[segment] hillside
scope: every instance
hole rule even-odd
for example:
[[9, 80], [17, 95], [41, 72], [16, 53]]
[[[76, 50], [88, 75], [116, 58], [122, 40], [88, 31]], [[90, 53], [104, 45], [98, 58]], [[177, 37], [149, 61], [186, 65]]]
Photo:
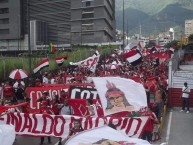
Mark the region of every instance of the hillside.
[[[186, 19], [193, 19], [193, 2], [190, 1], [192, 0], [183, 0], [183, 2], [180, 0], [161, 0], [163, 1], [157, 0], [125, 0], [125, 28], [126, 26], [127, 19], [129, 23], [128, 25], [130, 35], [135, 33], [139, 33], [139, 26], [141, 23], [142, 27], [142, 33], [147, 35], [151, 33], [154, 33], [163, 31], [167, 30], [171, 27], [177, 27], [181, 30], [184, 30], [184, 23]], [[116, 17], [117, 27], [118, 29], [122, 29], [122, 0], [116, 0]]]

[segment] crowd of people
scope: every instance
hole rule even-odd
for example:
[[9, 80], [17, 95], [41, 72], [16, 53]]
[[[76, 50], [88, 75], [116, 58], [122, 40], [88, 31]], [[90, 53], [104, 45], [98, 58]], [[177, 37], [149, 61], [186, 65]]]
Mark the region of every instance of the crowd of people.
[[[5, 81], [0, 84], [0, 98], [1, 100], [0, 105], [3, 106], [21, 103], [23, 102], [30, 102], [29, 96], [26, 96], [25, 89], [28, 87], [43, 87], [47, 84], [70, 84], [93, 83], [91, 77], [119, 76], [132, 79], [144, 85], [145, 90], [147, 95], [147, 102], [149, 106], [148, 111], [143, 115], [147, 115], [151, 117], [149, 124], [145, 130], [144, 135], [143, 133], [142, 138], [147, 140], [151, 142], [153, 128], [151, 127], [156, 123], [160, 123], [164, 104], [167, 94], [168, 63], [167, 61], [162, 61], [161, 59], [153, 57], [149, 55], [144, 56], [142, 51], [141, 56], [142, 54], [143, 58], [141, 63], [135, 66], [132, 65], [125, 60], [123, 56], [119, 54], [117, 50], [114, 50], [113, 53], [108, 56], [101, 56], [96, 69], [95, 73], [92, 72], [87, 68], [76, 66], [70, 66], [61, 68], [58, 70], [48, 72], [44, 72], [40, 71], [34, 77], [30, 77], [27, 81], [28, 85], [24, 84], [24, 80], [17, 80]], [[60, 96], [55, 93], [53, 99], [46, 90], [39, 99], [35, 100], [40, 103], [40, 108], [39, 113], [45, 114], [66, 115], [73, 115], [73, 108], [68, 104], [69, 100], [69, 96], [66, 92], [62, 91]], [[87, 116], [96, 117], [96, 111], [93, 105], [92, 99], [88, 99], [87, 102], [88, 109], [90, 114]], [[17, 112], [30, 113], [29, 103], [26, 105], [15, 109], [11, 112]], [[80, 121], [74, 122], [79, 124], [78, 131], [77, 131], [76, 127], [69, 136], [73, 135], [75, 131], [76, 132], [82, 131], [82, 128], [80, 128]], [[42, 136], [41, 140], [40, 145], [43, 145], [44, 139]], [[51, 143], [51, 138], [48, 138], [48, 142]], [[61, 145], [61, 138], [58, 144]], [[110, 66], [114, 65], [114, 67]], [[154, 96], [152, 100], [152, 96]]]

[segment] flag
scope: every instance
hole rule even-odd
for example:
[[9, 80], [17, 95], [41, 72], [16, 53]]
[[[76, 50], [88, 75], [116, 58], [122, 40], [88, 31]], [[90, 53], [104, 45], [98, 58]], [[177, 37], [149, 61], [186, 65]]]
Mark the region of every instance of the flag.
[[36, 66], [33, 70], [34, 73], [36, 73], [41, 69], [44, 67], [49, 66], [49, 62], [48, 58], [47, 58], [43, 60], [38, 64]]
[[124, 59], [125, 57], [127, 61], [133, 65], [137, 65], [142, 61], [142, 57], [138, 50], [132, 50], [128, 52], [123, 55]]
[[95, 54], [94, 52], [93, 56], [97, 56], [100, 55], [98, 49], [96, 49]]
[[[117, 129], [118, 130], [113, 129], [114, 126], [115, 129], [118, 125], [119, 123], [117, 120], [116, 125], [112, 124], [110, 124], [109, 126], [105, 126], [100, 127], [80, 132], [69, 139], [68, 140], [65, 145], [108, 145], [106, 144], [111, 145], [150, 145], [150, 143], [148, 141], [132, 137], [130, 137]], [[138, 130], [137, 128], [136, 132], [143, 129], [144, 127], [144, 126], [140, 124]], [[129, 123], [127, 124], [131, 125], [128, 127], [124, 127], [126, 126], [122, 127], [126, 129], [130, 128], [129, 129], [134, 127], [134, 124], [133, 126]], [[115, 121], [113, 120], [112, 122], [114, 123]], [[113, 127], [108, 127], [111, 125]], [[130, 135], [132, 135], [131, 133]]]
[[49, 44], [48, 52], [50, 53], [54, 53], [56, 50], [56, 49], [52, 43]]
[[67, 58], [67, 56], [62, 56], [60, 57], [56, 57], [55, 60], [59, 67], [60, 66], [63, 64], [65, 58], [66, 60]]

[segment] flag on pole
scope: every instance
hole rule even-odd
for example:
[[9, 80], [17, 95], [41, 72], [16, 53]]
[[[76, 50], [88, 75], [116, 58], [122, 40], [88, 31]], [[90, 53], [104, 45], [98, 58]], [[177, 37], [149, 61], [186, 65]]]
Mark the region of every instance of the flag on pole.
[[33, 70], [34, 73], [36, 73], [41, 69], [44, 67], [49, 66], [49, 62], [48, 58], [47, 58], [43, 60], [38, 64], [36, 66]]
[[56, 50], [56, 49], [52, 43], [49, 44], [48, 52], [50, 53], [54, 53]]
[[142, 61], [142, 57], [140, 53], [138, 53], [140, 52], [136, 50], [132, 50], [128, 52], [123, 55], [124, 59], [125, 57], [127, 61], [133, 65], [137, 65]]
[[96, 49], [95, 54], [94, 52], [93, 56], [97, 56], [100, 55], [98, 49]]
[[66, 60], [67, 58], [67, 56], [62, 56], [60, 57], [56, 57], [55, 60], [59, 67], [60, 66], [63, 64], [65, 58]]

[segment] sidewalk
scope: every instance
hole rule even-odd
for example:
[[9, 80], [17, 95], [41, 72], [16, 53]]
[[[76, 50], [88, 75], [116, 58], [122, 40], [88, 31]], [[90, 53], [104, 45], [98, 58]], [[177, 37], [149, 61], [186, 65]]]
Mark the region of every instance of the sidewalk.
[[193, 110], [190, 110], [190, 113], [188, 114], [184, 112], [180, 112], [181, 108], [171, 108], [173, 109], [168, 109], [168, 110], [165, 122], [162, 133], [162, 139], [159, 141], [153, 144], [154, 145], [158, 145], [162, 143], [166, 143], [166, 145], [193, 145]]

